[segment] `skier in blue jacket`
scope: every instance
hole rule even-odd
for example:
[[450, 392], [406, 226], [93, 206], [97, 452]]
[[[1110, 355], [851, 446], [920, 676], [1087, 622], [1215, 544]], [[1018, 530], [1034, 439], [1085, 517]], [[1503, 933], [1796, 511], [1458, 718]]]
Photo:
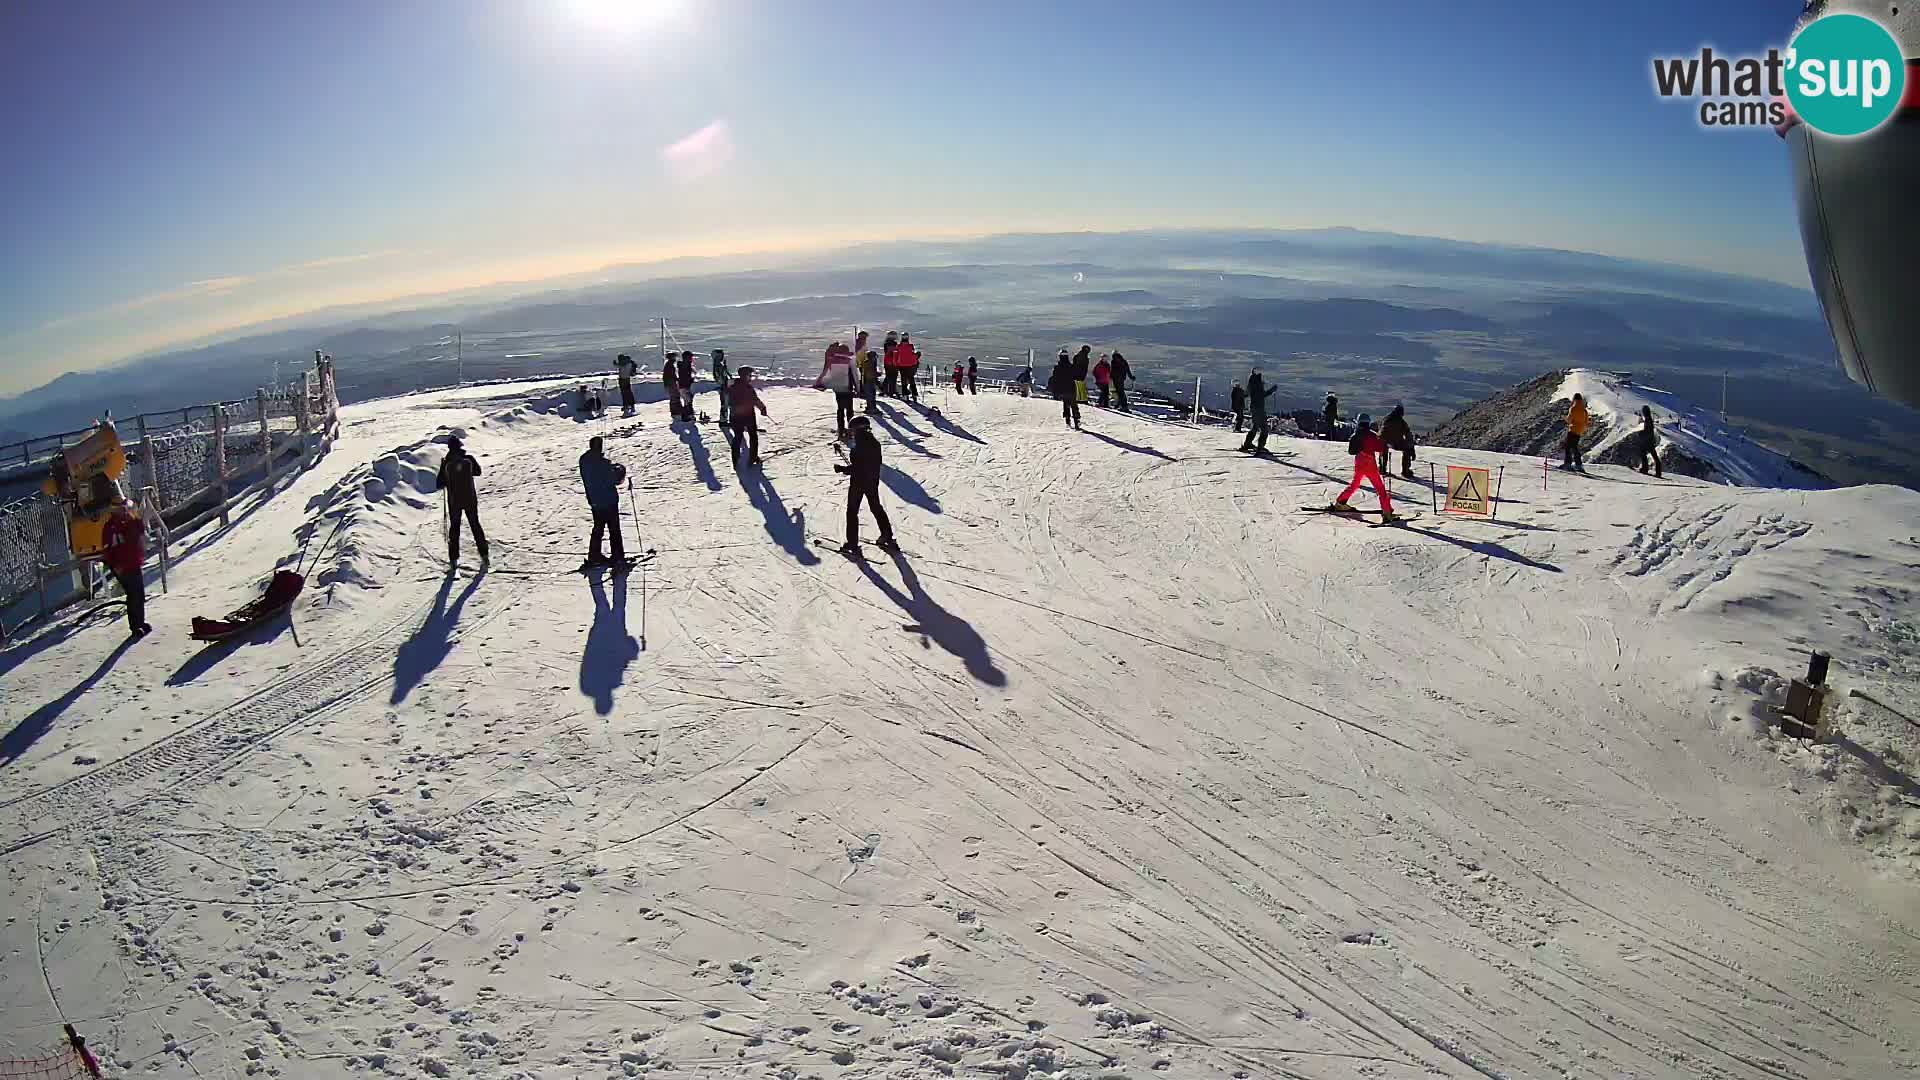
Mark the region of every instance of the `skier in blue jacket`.
[[625, 467], [604, 456], [602, 437], [596, 435], [590, 439], [589, 449], [579, 460], [581, 479], [592, 512], [593, 524], [587, 566], [602, 565], [607, 561], [602, 553], [602, 534], [610, 531], [613, 561], [616, 572], [623, 572], [627, 566], [619, 514], [619, 487], [626, 477]]

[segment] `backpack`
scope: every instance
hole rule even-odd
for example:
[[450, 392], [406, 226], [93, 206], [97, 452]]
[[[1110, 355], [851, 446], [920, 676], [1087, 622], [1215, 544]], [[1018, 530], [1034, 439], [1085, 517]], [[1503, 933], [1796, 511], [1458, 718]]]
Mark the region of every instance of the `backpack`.
[[1356, 424], [1354, 433], [1349, 440], [1347, 449], [1350, 456], [1359, 456], [1363, 453], [1364, 439], [1367, 432]]

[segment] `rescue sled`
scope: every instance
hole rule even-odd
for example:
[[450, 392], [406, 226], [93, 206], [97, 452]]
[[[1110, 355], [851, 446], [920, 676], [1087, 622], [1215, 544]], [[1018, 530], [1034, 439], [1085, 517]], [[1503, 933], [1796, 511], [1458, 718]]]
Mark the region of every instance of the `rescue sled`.
[[285, 612], [295, 601], [304, 587], [304, 577], [295, 571], [279, 570], [274, 576], [263, 595], [217, 620], [197, 616], [192, 619], [192, 639], [205, 642], [221, 642], [252, 629]]

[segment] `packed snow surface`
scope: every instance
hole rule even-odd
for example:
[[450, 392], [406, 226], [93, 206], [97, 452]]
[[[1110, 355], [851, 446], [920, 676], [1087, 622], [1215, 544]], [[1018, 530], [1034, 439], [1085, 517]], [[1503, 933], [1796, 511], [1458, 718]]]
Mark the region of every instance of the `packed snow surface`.
[[[1277, 438], [1267, 459], [1234, 453], [1238, 435], [1092, 410], [1074, 433], [1044, 399], [949, 396], [879, 408], [887, 503], [907, 554], [852, 563], [812, 539], [841, 536], [845, 488], [830, 441], [831, 398], [799, 387], [770, 390], [763, 470], [735, 470], [715, 428], [670, 427], [664, 406], [582, 423], [553, 385], [502, 385], [374, 402], [347, 410], [343, 438], [315, 467], [180, 545], [149, 639], [128, 646], [116, 609], [71, 611], [0, 653], [0, 1060], [44, 1052], [71, 1019], [117, 1076], [1228, 1077], [1900, 1077], [1920, 1069], [1920, 614], [1920, 494], [1888, 487], [1816, 492], [1732, 488], [1605, 467], [1542, 479], [1538, 460], [1432, 447], [1431, 463], [1505, 467], [1497, 522], [1436, 515], [1425, 483], [1397, 483], [1408, 528], [1302, 513], [1348, 478], [1344, 444]], [[658, 559], [625, 579], [576, 573], [589, 525], [576, 463], [590, 433], [632, 471], [622, 517]], [[492, 565], [448, 568], [432, 474], [454, 430], [477, 455]], [[304, 550], [315, 569], [291, 620], [212, 652], [187, 641], [187, 617], [233, 609]], [[1785, 740], [1768, 719], [1811, 647], [1834, 653], [1834, 741]], [[1626, 390], [1588, 385], [1597, 410], [1637, 411]]]

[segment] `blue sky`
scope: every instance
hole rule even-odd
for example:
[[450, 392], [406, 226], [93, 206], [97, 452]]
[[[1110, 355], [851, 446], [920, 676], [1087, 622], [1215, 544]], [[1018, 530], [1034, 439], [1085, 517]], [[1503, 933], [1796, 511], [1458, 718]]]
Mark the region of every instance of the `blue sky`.
[[305, 310], [681, 254], [742, 252], [936, 234], [1155, 226], [1351, 226], [1598, 251], [1804, 282], [1784, 150], [1768, 130], [1705, 131], [1689, 106], [1656, 100], [1648, 71], [1652, 55], [1756, 51], [1783, 41], [1799, 8], [1789, 0], [1610, 0], [1602, 4], [1379, 0], [1355, 3], [869, 0], [335, 0], [322, 4], [20, 0], [0, 7], [0, 122], [10, 159], [0, 178], [9, 223], [0, 236], [0, 395], [166, 345]]

